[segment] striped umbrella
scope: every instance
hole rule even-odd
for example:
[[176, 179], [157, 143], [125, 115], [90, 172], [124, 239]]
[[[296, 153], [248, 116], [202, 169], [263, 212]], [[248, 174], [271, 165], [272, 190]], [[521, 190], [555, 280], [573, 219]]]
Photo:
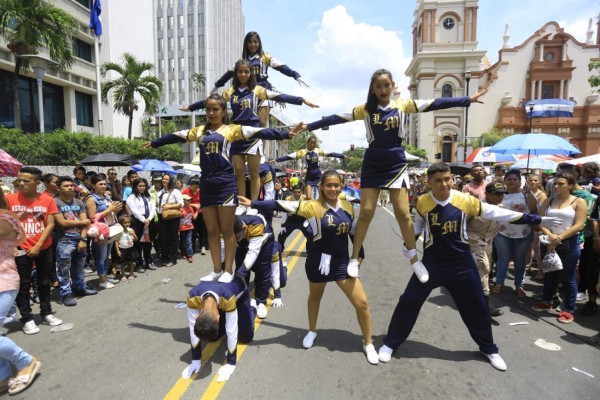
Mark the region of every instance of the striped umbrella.
[[0, 148], [0, 177], [9, 176], [17, 176], [18, 173], [23, 164], [6, 152]]
[[487, 162], [491, 163], [504, 162], [512, 162], [518, 160], [518, 156], [511, 154], [505, 154], [493, 153], [489, 152], [490, 147], [481, 147], [483, 148], [474, 149], [464, 162], [469, 163], [478, 163]]

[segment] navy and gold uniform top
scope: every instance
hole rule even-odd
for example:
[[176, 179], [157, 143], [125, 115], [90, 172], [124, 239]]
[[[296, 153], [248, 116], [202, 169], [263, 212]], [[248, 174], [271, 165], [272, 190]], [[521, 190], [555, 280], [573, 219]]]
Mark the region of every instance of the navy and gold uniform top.
[[355, 107], [350, 113], [338, 114], [331, 115], [310, 123], [307, 126], [307, 130], [312, 131], [327, 126], [360, 120], [364, 121], [366, 128], [366, 136], [370, 147], [380, 147], [387, 148], [400, 146], [405, 135], [404, 128], [404, 120], [406, 114], [421, 112], [426, 112], [455, 107], [465, 107], [470, 105], [470, 97], [458, 97], [456, 98], [442, 98], [430, 100], [404, 99], [392, 100], [387, 107], [378, 106], [377, 112], [370, 114], [366, 109], [366, 104]]
[[[268, 68], [270, 67], [282, 73], [287, 76], [297, 79], [301, 77], [299, 73], [293, 70], [264, 51], [262, 55], [256, 54], [247, 58], [251, 62], [251, 67], [255, 75], [257, 84], [267, 89], [271, 89], [272, 88], [268, 80]], [[224, 75], [215, 82], [215, 87], [219, 88], [224, 86], [233, 76], [233, 70], [228, 70]]]
[[247, 245], [247, 251], [242, 264], [248, 269], [252, 268], [260, 253], [264, 244], [266, 244], [269, 239], [273, 237], [273, 232], [271, 226], [267, 223], [262, 215], [240, 215], [239, 217], [244, 223], [246, 227], [245, 233], [238, 247], [238, 251], [245, 248]]
[[[282, 215], [281, 224], [282, 226], [288, 219], [292, 221], [292, 220], [305, 221], [305, 217], [299, 216], [297, 213], [287, 212]], [[287, 202], [292, 202], [296, 201], [301, 202], [308, 200], [307, 199], [306, 195], [302, 194], [299, 199], [295, 199], [293, 195], [288, 196], [283, 200]]]
[[319, 169], [319, 157], [332, 157], [344, 159], [344, 155], [340, 153], [331, 152], [327, 154], [322, 148], [314, 148], [313, 150], [309, 150], [305, 148], [289, 154], [285, 156], [278, 157], [275, 161], [278, 162], [303, 159], [306, 163], [307, 175], [311, 172]]
[[[251, 206], [259, 210], [264, 209], [282, 211], [305, 218], [308, 222], [314, 235], [313, 243], [309, 249], [305, 267], [308, 279], [312, 282], [322, 282], [347, 279], [347, 266], [349, 259], [348, 243], [349, 235], [354, 232], [355, 223], [354, 212], [352, 204], [346, 201], [338, 199], [338, 207], [334, 208], [326, 203], [324, 207], [319, 200], [299, 201], [252, 201]], [[323, 273], [325, 263], [327, 273]]]
[[419, 197], [416, 207], [415, 226], [416, 235], [423, 233], [424, 249], [423, 262], [429, 271], [445, 271], [454, 272], [462, 270], [473, 263], [465, 263], [464, 257], [472, 257], [467, 234], [467, 216], [479, 216], [485, 219], [518, 224], [537, 224], [541, 223], [541, 217], [508, 210], [486, 203], [482, 202], [477, 198], [469, 194], [452, 190], [448, 199], [441, 201], [435, 199], [431, 191]]
[[[247, 88], [235, 88], [231, 87], [223, 92], [223, 97], [230, 103], [232, 114], [232, 123], [240, 125], [259, 127], [258, 106], [261, 100], [272, 100], [298, 105], [303, 105], [303, 98], [275, 92], [257, 85], [252, 91]], [[205, 99], [188, 106], [190, 111], [194, 111], [205, 107]]]
[[235, 279], [228, 283], [212, 282], [201, 282], [191, 289], [187, 297], [188, 318], [192, 350], [192, 360], [201, 360], [201, 346], [200, 339], [194, 335], [194, 325], [198, 315], [204, 307], [204, 302], [209, 295], [215, 298], [219, 311], [225, 313], [225, 329], [227, 337], [227, 342], [228, 352], [227, 359], [229, 363], [235, 365], [236, 348], [238, 339], [238, 320], [237, 303], [243, 296], [247, 295], [247, 287], [242, 279]]

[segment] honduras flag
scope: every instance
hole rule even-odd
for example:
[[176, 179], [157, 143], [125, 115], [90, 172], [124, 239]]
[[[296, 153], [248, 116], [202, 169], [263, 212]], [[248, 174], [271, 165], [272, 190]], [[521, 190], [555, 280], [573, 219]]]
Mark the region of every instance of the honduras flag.
[[361, 190], [349, 186], [348, 186], [341, 191], [346, 195], [346, 200], [350, 202], [353, 202], [360, 203], [361, 199]]
[[[535, 118], [554, 117], [573, 117], [573, 111], [575, 102], [569, 100], [559, 99], [544, 99], [540, 100], [534, 100], [530, 101], [525, 104], [526, 118], [529, 119], [533, 117]], [[530, 111], [530, 105], [533, 104], [533, 112]]]
[[91, 6], [90, 11], [90, 22], [89, 27], [94, 30], [95, 36], [102, 36], [102, 24], [100, 19], [101, 9], [101, 0], [93, 0], [92, 8]]

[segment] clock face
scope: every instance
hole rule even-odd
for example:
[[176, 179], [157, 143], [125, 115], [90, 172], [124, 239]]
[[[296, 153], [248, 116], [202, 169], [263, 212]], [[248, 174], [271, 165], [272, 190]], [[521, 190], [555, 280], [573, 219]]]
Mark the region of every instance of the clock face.
[[447, 30], [451, 30], [455, 26], [455, 22], [454, 19], [448, 17], [443, 20], [443, 27]]
[[554, 54], [551, 52], [547, 52], [549, 53], [546, 53], [545, 57], [546, 61], [552, 61], [554, 57]]

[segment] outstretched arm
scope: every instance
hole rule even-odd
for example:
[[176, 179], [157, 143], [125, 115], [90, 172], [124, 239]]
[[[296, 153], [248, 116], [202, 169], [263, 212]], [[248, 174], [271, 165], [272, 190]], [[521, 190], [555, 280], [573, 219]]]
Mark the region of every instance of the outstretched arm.
[[215, 88], [219, 88], [224, 86], [233, 76], [234, 75], [233, 70], [229, 70], [223, 74], [221, 78], [218, 79], [215, 83]]

